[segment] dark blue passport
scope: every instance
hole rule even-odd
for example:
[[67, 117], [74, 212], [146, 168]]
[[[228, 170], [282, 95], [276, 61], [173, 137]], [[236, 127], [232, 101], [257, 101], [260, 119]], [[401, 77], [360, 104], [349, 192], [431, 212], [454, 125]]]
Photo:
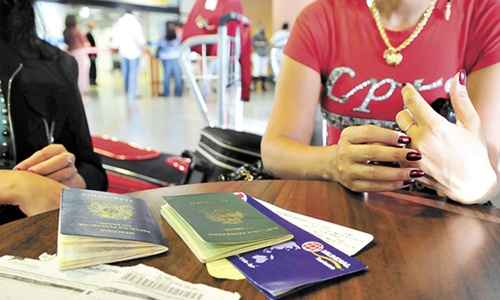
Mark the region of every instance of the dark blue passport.
[[79, 189], [66, 189], [62, 191], [59, 221], [58, 254], [61, 269], [92, 265], [99, 263], [118, 261], [155, 254], [167, 251], [166, 242], [158, 225], [150, 212], [147, 204], [143, 200], [123, 195]]

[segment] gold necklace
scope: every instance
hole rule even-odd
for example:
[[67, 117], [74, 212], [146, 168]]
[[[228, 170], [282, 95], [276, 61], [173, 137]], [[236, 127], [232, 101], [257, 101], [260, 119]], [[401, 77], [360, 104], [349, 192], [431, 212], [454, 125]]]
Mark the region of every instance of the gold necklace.
[[383, 57], [385, 59], [386, 63], [392, 66], [397, 66], [402, 62], [403, 58], [401, 51], [407, 47], [416, 39], [428, 22], [432, 14], [438, 0], [433, 0], [422, 16], [415, 29], [406, 40], [405, 40], [397, 47], [392, 46], [381, 20], [380, 13], [378, 9], [374, 0], [370, 6], [370, 9], [381, 37], [385, 44], [387, 48], [384, 52]]

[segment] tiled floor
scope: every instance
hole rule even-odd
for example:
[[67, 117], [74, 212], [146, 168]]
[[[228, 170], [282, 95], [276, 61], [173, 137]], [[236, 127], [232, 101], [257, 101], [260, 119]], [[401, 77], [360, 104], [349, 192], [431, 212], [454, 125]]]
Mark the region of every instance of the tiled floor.
[[[160, 150], [167, 153], [178, 154], [187, 149], [194, 150], [199, 138], [200, 131], [206, 124], [196, 101], [188, 88], [183, 98], [148, 97], [149, 91], [145, 90], [143, 96], [134, 101], [128, 101], [125, 97], [120, 84], [121, 80], [118, 74], [113, 74], [99, 81], [100, 85], [93, 89], [84, 97], [84, 103], [90, 127], [92, 134], [108, 135], [144, 146]], [[244, 103], [244, 130], [261, 134], [264, 132], [267, 120], [271, 112], [274, 92], [253, 92], [250, 103]], [[211, 99], [208, 104], [214, 120], [215, 99]], [[141, 84], [142, 88], [148, 85]]]

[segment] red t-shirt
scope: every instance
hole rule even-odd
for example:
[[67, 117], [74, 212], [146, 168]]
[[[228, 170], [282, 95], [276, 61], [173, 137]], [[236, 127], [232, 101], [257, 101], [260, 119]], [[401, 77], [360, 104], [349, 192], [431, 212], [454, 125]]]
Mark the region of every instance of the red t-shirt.
[[[323, 98], [321, 102], [324, 115], [329, 121], [328, 140], [329, 145], [337, 143], [341, 129], [351, 124], [376, 124], [388, 127], [395, 126], [393, 122], [397, 113], [404, 108], [400, 90], [402, 84], [408, 82], [416, 86], [426, 100], [430, 103], [439, 98], [448, 98], [449, 81], [459, 70], [464, 69], [469, 73], [500, 62], [500, 0], [453, 0], [451, 18], [448, 22], [444, 16], [447, 0], [439, 0], [430, 20], [420, 34], [402, 53], [404, 57], [402, 63], [395, 67], [386, 64], [383, 55], [386, 47], [377, 29], [366, 0], [318, 0], [303, 10], [296, 22], [285, 50], [286, 55], [321, 74], [323, 85]], [[386, 31], [393, 46], [397, 47], [410, 35], [414, 28], [402, 32]], [[389, 122], [378, 122], [374, 120], [384, 120]]]

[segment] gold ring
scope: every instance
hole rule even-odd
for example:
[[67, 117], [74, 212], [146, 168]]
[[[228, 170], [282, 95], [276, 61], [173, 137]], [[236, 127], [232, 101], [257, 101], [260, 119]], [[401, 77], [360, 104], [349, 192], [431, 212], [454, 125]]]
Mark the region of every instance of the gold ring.
[[403, 132], [407, 132], [412, 126], [416, 124], [413, 120], [405, 129], [401, 128], [401, 129]]

